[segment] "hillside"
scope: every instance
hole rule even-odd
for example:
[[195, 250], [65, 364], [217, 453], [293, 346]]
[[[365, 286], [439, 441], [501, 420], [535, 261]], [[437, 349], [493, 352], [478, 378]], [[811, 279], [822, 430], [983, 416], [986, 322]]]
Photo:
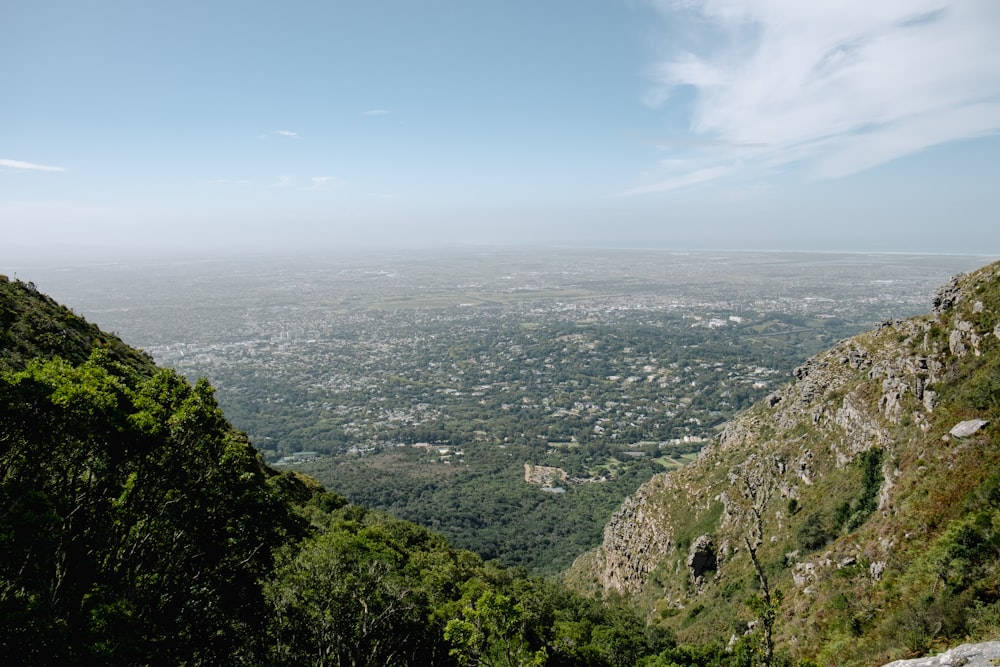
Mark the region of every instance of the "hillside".
[[602, 547], [579, 558], [566, 578], [580, 590], [628, 599], [654, 625], [674, 629], [681, 641], [700, 642], [748, 636], [763, 656], [768, 650], [767, 631], [772, 630], [776, 654], [831, 665], [871, 665], [971, 639], [995, 638], [1000, 624], [1000, 340], [1000, 263], [954, 279], [937, 293], [930, 315], [885, 323], [814, 357], [795, 371], [795, 380], [736, 418], [698, 460], [681, 470], [656, 476], [623, 504], [606, 528]]
[[125, 344], [118, 336], [104, 332], [36, 289], [33, 283], [25, 283], [0, 274], [0, 370], [23, 370], [31, 359], [59, 357], [76, 364], [86, 361], [94, 348], [103, 350], [110, 359], [123, 363], [141, 374], [150, 375], [156, 368], [151, 356]]

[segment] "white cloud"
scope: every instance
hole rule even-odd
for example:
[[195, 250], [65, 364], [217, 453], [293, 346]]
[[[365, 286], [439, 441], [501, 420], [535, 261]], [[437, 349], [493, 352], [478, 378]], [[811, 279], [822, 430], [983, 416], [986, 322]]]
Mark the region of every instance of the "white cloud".
[[6, 167], [16, 169], [31, 170], [51, 172], [63, 172], [67, 170], [63, 167], [44, 165], [37, 164], [23, 161], [7, 159], [0, 159], [0, 167]]
[[257, 139], [265, 140], [273, 136], [283, 137], [293, 139], [301, 139], [300, 135], [296, 132], [288, 130], [275, 130], [275, 131], [264, 133], [257, 135]]
[[367, 111], [361, 112], [367, 116], [379, 116], [390, 115], [391, 111], [383, 109], [373, 109]]
[[[837, 177], [853, 173], [944, 143], [1000, 133], [1000, 1], [980, 0], [650, 0], [666, 19], [669, 52], [650, 70], [654, 84], [644, 98], [669, 112], [682, 95], [695, 94], [688, 123], [691, 133], [710, 144], [687, 155], [692, 175], [717, 167], [740, 167], [736, 171], [782, 168], [799, 162], [813, 178]], [[726, 148], [755, 146], [751, 154]]]
[[[682, 175], [676, 176], [650, 184], [625, 190], [624, 195], [635, 195], [674, 190], [718, 179], [729, 172], [729, 168], [719, 166], [699, 169]], [[666, 166], [677, 166], [672, 164]]]

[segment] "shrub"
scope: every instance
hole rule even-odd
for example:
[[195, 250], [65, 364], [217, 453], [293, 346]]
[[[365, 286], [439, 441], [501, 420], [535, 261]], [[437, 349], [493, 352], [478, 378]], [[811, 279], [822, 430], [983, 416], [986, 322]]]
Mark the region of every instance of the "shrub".
[[834, 537], [833, 533], [826, 524], [822, 513], [813, 513], [807, 517], [804, 524], [799, 530], [797, 534], [797, 542], [800, 548], [806, 551], [813, 551], [821, 548], [830, 542]]

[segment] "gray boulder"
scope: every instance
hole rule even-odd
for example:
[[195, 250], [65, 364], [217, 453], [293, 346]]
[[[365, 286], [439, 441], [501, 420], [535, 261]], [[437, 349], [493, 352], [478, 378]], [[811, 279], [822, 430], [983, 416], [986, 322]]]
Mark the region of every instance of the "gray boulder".
[[961, 422], [954, 426], [949, 432], [951, 436], [961, 438], [967, 437], [972, 435], [988, 424], [987, 421], [979, 419], [974, 419]]
[[1000, 663], [1000, 641], [992, 641], [983, 643], [962, 645], [935, 656], [913, 659], [893, 661], [882, 667], [994, 667]]

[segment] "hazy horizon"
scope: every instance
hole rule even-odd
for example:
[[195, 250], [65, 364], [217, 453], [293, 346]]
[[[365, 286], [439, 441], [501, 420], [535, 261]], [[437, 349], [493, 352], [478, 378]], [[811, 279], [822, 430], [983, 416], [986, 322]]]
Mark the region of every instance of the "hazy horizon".
[[0, 273], [31, 281], [31, 276], [18, 276], [17, 271], [38, 269], [54, 270], [93, 265], [124, 265], [146, 262], [157, 264], [221, 262], [226, 263], [252, 263], [259, 260], [266, 261], [326, 260], [389, 261], [399, 258], [469, 257], [507, 253], [531, 255], [541, 257], [576, 253], [602, 255], [645, 253], [669, 255], [690, 255], [719, 253], [795, 255], [814, 256], [832, 255], [927, 257], [965, 257], [978, 260], [984, 265], [1000, 259], [1000, 253], [961, 251], [928, 251], [865, 249], [750, 247], [709, 247], [627, 244], [494, 243], [373, 244], [335, 245], [316, 245], [309, 247], [219, 247], [215, 246], [167, 247], [154, 246], [140, 247], [79, 246], [68, 244], [25, 246], [6, 244], [0, 248]]

